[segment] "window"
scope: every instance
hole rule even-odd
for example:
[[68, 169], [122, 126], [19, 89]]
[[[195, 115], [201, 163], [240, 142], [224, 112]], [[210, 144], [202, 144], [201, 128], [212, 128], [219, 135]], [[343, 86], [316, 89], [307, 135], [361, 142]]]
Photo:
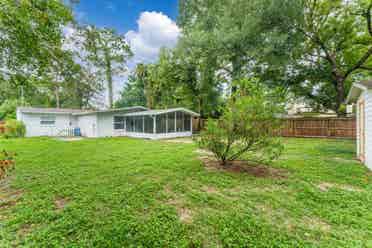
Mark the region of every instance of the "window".
[[56, 117], [51, 115], [47, 115], [45, 116], [41, 116], [40, 119], [40, 124], [42, 125], [46, 125], [51, 126], [55, 125]]
[[126, 131], [129, 132], [134, 132], [134, 117], [127, 117], [126, 120]]
[[145, 133], [153, 133], [154, 130], [153, 129], [154, 120], [153, 119], [151, 116], [145, 116], [144, 119], [145, 123], [143, 124], [145, 125], [144, 130]]
[[184, 113], [182, 112], [176, 112], [176, 131], [179, 132], [183, 132], [184, 128], [183, 126], [184, 124]]
[[191, 116], [187, 114], [184, 114], [184, 131], [187, 132], [191, 131]]
[[123, 116], [114, 116], [114, 130], [123, 130], [125, 126], [125, 117]]
[[166, 126], [167, 114], [160, 114], [162, 115], [157, 115], [156, 118], [156, 133], [166, 133]]
[[142, 133], [143, 133], [143, 116], [137, 116], [135, 117], [134, 118], [135, 128], [135, 132]]
[[175, 131], [175, 112], [171, 113], [169, 113], [167, 114], [168, 120], [167, 118], [168, 126], [168, 131], [167, 129], [168, 133], [176, 132]]

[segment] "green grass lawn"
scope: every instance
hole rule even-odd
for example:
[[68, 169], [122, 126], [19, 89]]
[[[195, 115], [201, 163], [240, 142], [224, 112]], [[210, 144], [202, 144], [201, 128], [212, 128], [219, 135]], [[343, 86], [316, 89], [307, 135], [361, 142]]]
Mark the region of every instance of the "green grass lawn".
[[285, 152], [282, 157], [270, 166], [286, 170], [286, 177], [256, 177], [252, 175], [206, 169], [198, 158], [197, 147], [193, 144], [172, 143], [124, 138], [92, 139], [70, 142], [44, 138], [0, 140], [0, 150], [7, 149], [18, 153], [16, 169], [0, 186], [0, 247], [22, 246], [33, 247], [215, 247], [372, 247], [372, 176], [365, 167], [355, 160], [353, 141], [317, 139], [285, 139]]

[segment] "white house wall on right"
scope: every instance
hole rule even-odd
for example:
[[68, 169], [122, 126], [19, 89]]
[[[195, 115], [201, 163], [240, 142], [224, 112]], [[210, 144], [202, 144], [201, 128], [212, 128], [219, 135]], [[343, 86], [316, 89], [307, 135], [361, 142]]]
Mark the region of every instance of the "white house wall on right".
[[354, 83], [351, 88], [347, 98], [347, 103], [351, 104], [352, 103], [356, 105], [356, 116], [357, 138], [356, 143], [357, 151], [357, 155], [358, 159], [362, 162], [372, 171], [372, 80], [368, 80]]
[[357, 102], [357, 110], [356, 114], [357, 122], [357, 155], [360, 160], [365, 163], [368, 168], [372, 170], [372, 90], [367, 90], [362, 93], [359, 98]]

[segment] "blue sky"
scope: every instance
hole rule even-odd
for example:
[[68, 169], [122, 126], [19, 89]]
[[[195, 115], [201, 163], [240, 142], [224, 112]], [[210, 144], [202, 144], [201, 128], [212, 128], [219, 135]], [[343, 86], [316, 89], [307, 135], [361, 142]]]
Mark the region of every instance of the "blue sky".
[[94, 24], [100, 27], [109, 27], [114, 28], [121, 33], [125, 33], [130, 30], [135, 30], [137, 27], [137, 21], [141, 13], [147, 11], [151, 11], [160, 12], [166, 15], [171, 19], [175, 21], [177, 17], [178, 9], [178, 0], [80, 0], [80, 3], [76, 5], [75, 10], [76, 16], [80, 22]]

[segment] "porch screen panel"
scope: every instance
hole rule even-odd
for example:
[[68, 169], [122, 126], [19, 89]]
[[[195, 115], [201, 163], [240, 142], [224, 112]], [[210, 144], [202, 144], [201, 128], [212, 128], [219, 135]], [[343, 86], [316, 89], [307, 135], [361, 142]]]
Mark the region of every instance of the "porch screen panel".
[[176, 112], [176, 131], [179, 132], [183, 132], [184, 128], [184, 113], [182, 112]]
[[143, 117], [141, 116], [136, 116], [135, 119], [135, 132], [142, 133], [143, 131]]
[[191, 131], [191, 116], [187, 114], [184, 114], [184, 131], [187, 132]]
[[129, 116], [129, 117], [126, 118], [126, 131], [129, 132], [134, 132], [134, 117]]
[[145, 116], [144, 119], [145, 117], [144, 121], [145, 119], [145, 133], [153, 133], [153, 123], [154, 125], [153, 118], [150, 116]]
[[162, 115], [157, 115], [156, 118], [156, 133], [166, 133], [167, 129], [166, 131], [166, 120], [167, 115], [165, 114], [160, 114]]
[[171, 113], [169, 113], [167, 114], [168, 130], [167, 129], [168, 133], [176, 132], [175, 131], [175, 112]]

